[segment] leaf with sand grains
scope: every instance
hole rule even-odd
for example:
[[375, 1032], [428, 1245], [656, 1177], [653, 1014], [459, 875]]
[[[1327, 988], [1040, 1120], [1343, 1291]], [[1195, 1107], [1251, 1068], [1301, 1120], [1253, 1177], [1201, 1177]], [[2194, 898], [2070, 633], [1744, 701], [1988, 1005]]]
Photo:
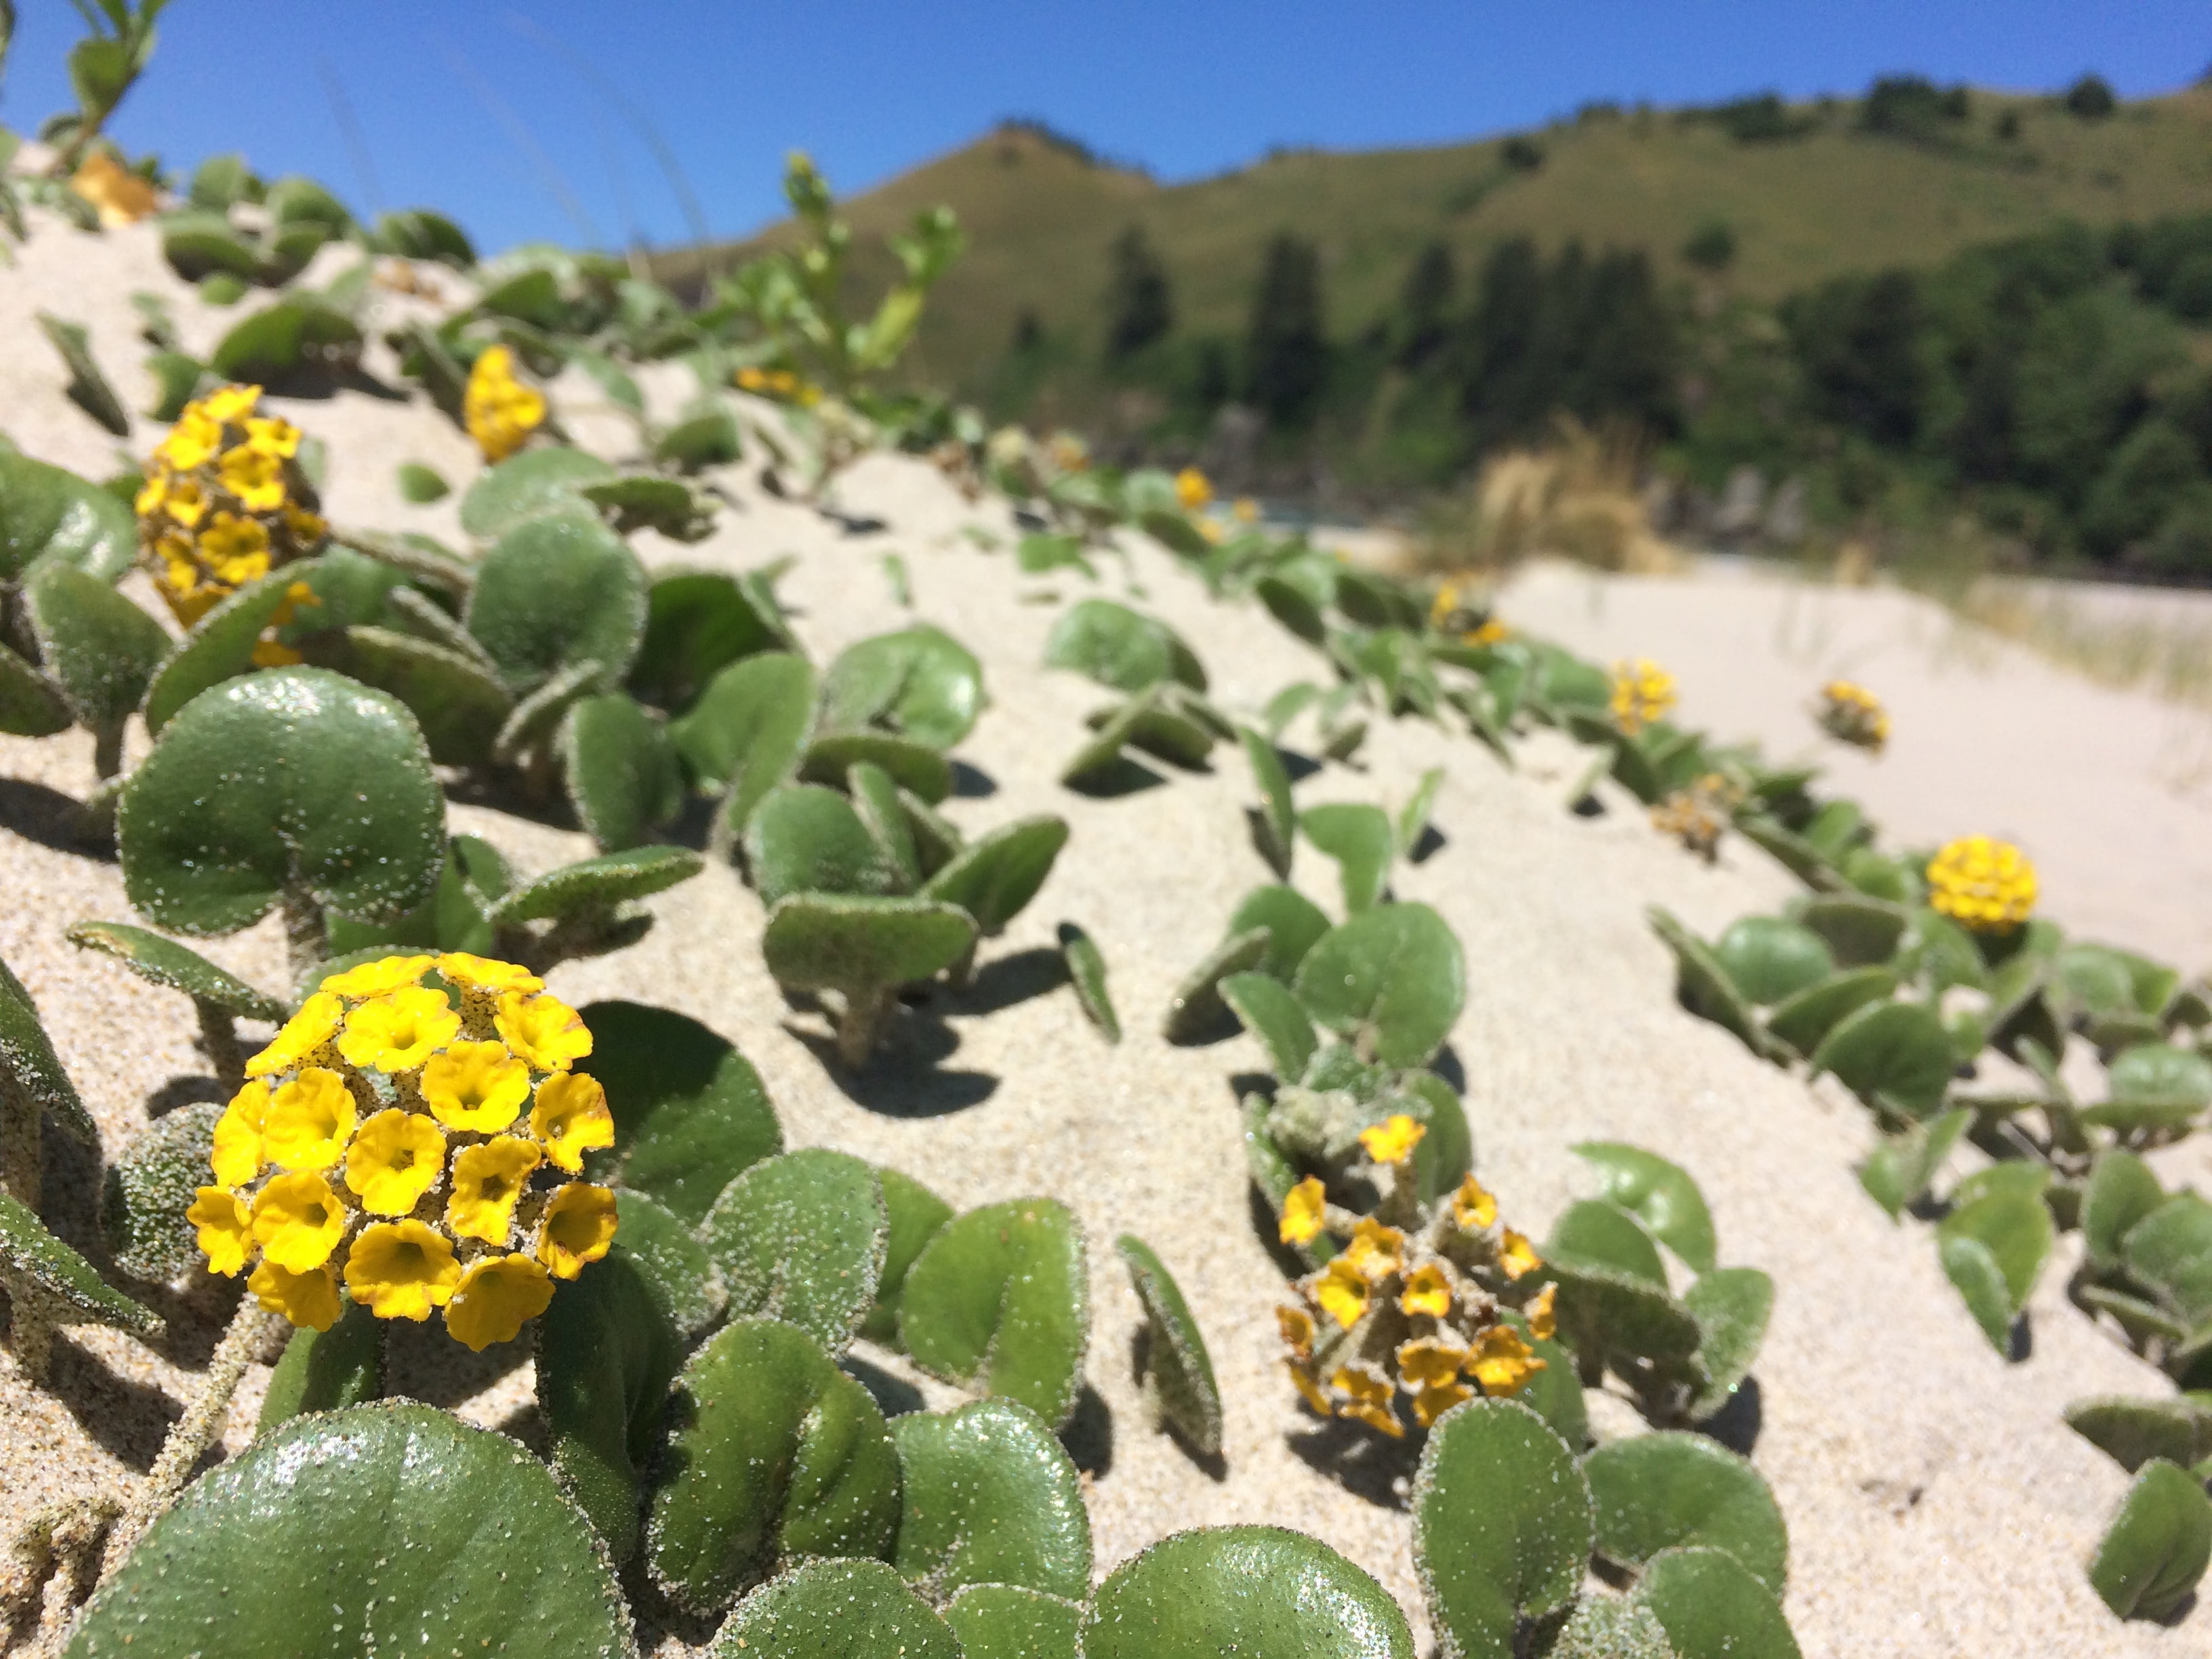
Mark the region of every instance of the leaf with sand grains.
[[860, 1559], [807, 1560], [751, 1592], [732, 1613], [707, 1650], [707, 1659], [875, 1659], [891, 1654], [904, 1659], [963, 1659], [963, 1648], [943, 1619], [902, 1583], [897, 1572], [881, 1561]]
[[848, 1154], [811, 1147], [769, 1158], [748, 1167], [726, 1188], [699, 1226], [699, 1234], [727, 1289], [732, 1315], [775, 1316], [807, 1333], [834, 1358], [845, 1352], [875, 1299], [888, 1243], [888, 1212], [874, 1172], [866, 1163]]
[[1089, 1288], [1082, 1231], [1073, 1212], [1054, 1199], [1032, 1198], [985, 1206], [949, 1221], [933, 1236], [907, 1275], [900, 1310], [900, 1337], [917, 1364], [932, 1375], [1024, 1404], [1057, 1429], [1073, 1413], [1089, 1333]]
[[921, 899], [796, 892], [777, 902], [769, 911], [762, 948], [770, 973], [780, 983], [801, 990], [836, 991], [845, 1001], [836, 1020], [839, 1054], [848, 1066], [865, 1064], [899, 986], [928, 979], [958, 962], [974, 947], [975, 922], [960, 908]]
[[580, 823], [604, 852], [621, 851], [647, 841], [654, 829], [676, 817], [686, 796], [679, 763], [661, 718], [627, 696], [617, 692], [584, 698], [571, 705], [562, 721], [557, 742], [567, 792]]
[[2212, 1559], [2212, 1503], [2198, 1479], [2172, 1463], [2154, 1458], [2142, 1466], [2089, 1565], [2090, 1583], [2113, 1612], [2124, 1619], [2164, 1620], [2193, 1592]]
[[611, 482], [620, 475], [612, 465], [582, 450], [562, 447], [526, 450], [483, 471], [465, 491], [459, 507], [460, 526], [469, 535], [482, 540], [495, 540], [524, 521], [550, 511], [574, 510], [585, 487]]
[[1582, 1460], [1595, 1505], [1597, 1553], [1622, 1568], [1641, 1568], [1664, 1549], [1703, 1544], [1726, 1549], [1778, 1597], [1786, 1583], [1788, 1547], [1785, 1523], [1769, 1486], [1748, 1461], [1703, 1436], [1679, 1431], [1664, 1431], [1607, 1443]]
[[1044, 659], [1047, 666], [1071, 669], [1114, 690], [1135, 694], [1163, 681], [1173, 681], [1202, 692], [1207, 686], [1206, 673], [1188, 646], [1167, 625], [1112, 600], [1093, 598], [1079, 601], [1061, 616], [1048, 635]]
[[939, 1603], [963, 1588], [985, 1583], [1015, 1585], [1073, 1601], [1088, 1595], [1091, 1570], [1091, 1530], [1080, 1475], [1065, 1449], [1036, 1414], [1009, 1399], [973, 1401], [945, 1413], [914, 1413], [891, 1425], [901, 1467], [902, 1512], [894, 1561], [899, 1571]]
[[1135, 1235], [1124, 1233], [1115, 1245], [1127, 1268], [1147, 1321], [1148, 1343], [1146, 1358], [1146, 1383], [1159, 1415], [1179, 1429], [1200, 1454], [1217, 1457], [1222, 1448], [1223, 1410], [1219, 1390], [1200, 1328], [1177, 1283], [1155, 1252]]
[[1297, 969], [1294, 990], [1316, 1022], [1352, 1042], [1363, 1057], [1395, 1066], [1425, 1066], [1443, 1046], [1465, 1002], [1465, 964], [1459, 942], [1440, 915], [1424, 903], [1381, 904], [1333, 929], [1310, 949]]
[[1687, 1547], [1662, 1552], [1649, 1563], [1633, 1593], [1635, 1600], [1656, 1615], [1678, 1659], [1801, 1659], [1800, 1650], [1779, 1603], [1758, 1577], [1728, 1551], [1708, 1547]]
[[507, 528], [478, 562], [464, 615], [465, 626], [498, 665], [505, 682], [519, 695], [533, 690], [560, 672], [586, 662], [597, 662], [610, 684], [621, 683], [641, 645], [646, 617], [646, 577], [629, 547], [595, 518], [580, 511], [548, 513]]
[[968, 735], [984, 704], [981, 666], [972, 653], [939, 629], [924, 624], [860, 641], [840, 653], [824, 675], [822, 690], [823, 725], [832, 732], [880, 727], [940, 750], [951, 748]]
[[643, 639], [629, 675], [629, 690], [641, 699], [673, 713], [690, 707], [716, 675], [729, 665], [759, 653], [783, 649], [786, 643], [777, 619], [765, 614], [739, 580], [725, 572], [678, 568], [653, 572], [647, 592], [647, 618]]
[[975, 1584], [963, 1589], [946, 1604], [943, 1616], [960, 1642], [963, 1659], [1079, 1659], [1079, 1630], [1085, 1603], [1012, 1585]]
[[1170, 1534], [1119, 1566], [1098, 1588], [1081, 1628], [1081, 1650], [1087, 1659], [1211, 1659], [1225, 1653], [1265, 1655], [1269, 1659], [1413, 1659], [1415, 1646], [1402, 1612], [1370, 1576], [1316, 1540], [1281, 1528], [1248, 1525], [1200, 1528]]

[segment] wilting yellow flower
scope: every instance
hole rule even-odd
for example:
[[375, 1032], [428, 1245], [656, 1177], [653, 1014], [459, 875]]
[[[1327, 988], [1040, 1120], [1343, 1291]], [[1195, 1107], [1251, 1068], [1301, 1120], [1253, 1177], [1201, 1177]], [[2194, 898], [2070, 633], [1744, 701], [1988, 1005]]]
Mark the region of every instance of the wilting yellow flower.
[[1469, 1357], [1468, 1350], [1436, 1338], [1419, 1338], [1401, 1345], [1396, 1354], [1400, 1374], [1405, 1383], [1415, 1390], [1441, 1387], [1455, 1380]]
[[1486, 1229], [1496, 1222], [1498, 1212], [1496, 1199], [1471, 1174], [1464, 1178], [1451, 1200], [1455, 1223], [1466, 1231], [1478, 1231]]
[[509, 1048], [537, 1071], [560, 1072], [568, 1070], [574, 1060], [589, 1055], [592, 1047], [592, 1035], [574, 1009], [547, 993], [527, 996], [511, 991], [501, 996], [495, 1027]]
[[1372, 1161], [1385, 1165], [1398, 1165], [1408, 1159], [1426, 1133], [1425, 1127], [1405, 1113], [1394, 1114], [1382, 1122], [1361, 1130], [1358, 1139]]
[[1557, 1285], [1547, 1285], [1523, 1310], [1532, 1336], [1539, 1340], [1550, 1340], [1555, 1334], [1556, 1326], [1555, 1306]]
[[368, 1225], [354, 1241], [345, 1267], [345, 1283], [356, 1299], [368, 1305], [377, 1317], [425, 1321], [434, 1307], [442, 1307], [451, 1298], [462, 1274], [451, 1243], [430, 1227], [412, 1218]]
[[410, 1212], [443, 1171], [446, 1148], [445, 1137], [430, 1118], [394, 1108], [377, 1112], [362, 1123], [346, 1156], [346, 1182], [370, 1213], [398, 1217]]
[[1648, 811], [1654, 829], [1681, 843], [1684, 848], [1710, 862], [1716, 861], [1722, 836], [1731, 821], [1737, 795], [1718, 774], [1700, 778], [1690, 787], [1675, 790]]
[[482, 1260], [465, 1269], [446, 1306], [445, 1322], [451, 1336], [477, 1352], [491, 1344], [513, 1340], [526, 1321], [543, 1312], [552, 1299], [553, 1285], [545, 1268], [526, 1255], [514, 1254]]
[[1463, 1382], [1455, 1380], [1418, 1392], [1411, 1404], [1417, 1421], [1423, 1429], [1430, 1429], [1444, 1413], [1474, 1396], [1474, 1389]]
[[2016, 846], [1981, 835], [1955, 840], [1944, 846], [1927, 866], [1929, 906], [1977, 932], [2005, 933], [2024, 922], [2033, 911], [2039, 892], [2035, 868]]
[[488, 462], [497, 463], [520, 449], [547, 416], [547, 404], [542, 394], [515, 378], [513, 351], [501, 343], [484, 349], [472, 366], [464, 397], [465, 424]]
[[581, 1172], [586, 1151], [611, 1147], [615, 1143], [615, 1127], [603, 1087], [594, 1077], [571, 1072], [551, 1076], [540, 1084], [530, 1118], [531, 1133], [545, 1146], [547, 1155], [556, 1165], [570, 1174]]
[[282, 418], [248, 418], [244, 422], [247, 447], [279, 460], [292, 459], [297, 454], [301, 439], [300, 429]]
[[332, 1254], [343, 1237], [348, 1216], [343, 1205], [320, 1174], [300, 1173], [275, 1176], [258, 1193], [252, 1206], [252, 1235], [269, 1260], [290, 1271], [305, 1273], [320, 1267]]
[[1509, 1395], [1518, 1393], [1536, 1372], [1547, 1368], [1547, 1362], [1535, 1357], [1532, 1350], [1509, 1326], [1498, 1325], [1482, 1334], [1466, 1367], [1490, 1395]]
[[1370, 1288], [1367, 1278], [1340, 1256], [1331, 1261], [1310, 1292], [1316, 1303], [1335, 1319], [1340, 1326], [1349, 1328], [1365, 1314], [1370, 1301]]
[[351, 1066], [376, 1068], [389, 1073], [413, 1070], [458, 1034], [461, 1021], [442, 994], [426, 988], [404, 988], [362, 1004], [348, 1014], [338, 1046], [341, 1054]]
[[213, 1130], [212, 1167], [218, 1181], [228, 1187], [246, 1186], [259, 1175], [264, 1163], [263, 1136], [270, 1092], [266, 1080], [256, 1079], [246, 1083], [229, 1102]]
[[1293, 1361], [1285, 1361], [1285, 1368], [1296, 1389], [1311, 1408], [1324, 1417], [1334, 1417], [1335, 1407], [1316, 1381], [1303, 1366]]
[[609, 1188], [585, 1182], [571, 1182], [556, 1191], [547, 1206], [538, 1256], [555, 1276], [564, 1279], [575, 1278], [582, 1267], [605, 1255], [615, 1236], [617, 1218], [615, 1194]]
[[157, 200], [154, 185], [142, 175], [123, 166], [106, 150], [96, 150], [84, 160], [70, 180], [70, 189], [94, 208], [102, 228], [115, 228], [137, 222], [156, 210]]
[[[247, 442], [222, 453], [218, 474], [222, 488], [235, 496], [248, 511], [257, 513], [272, 512], [280, 507], [286, 495], [283, 457]], [[281, 424], [258, 421], [258, 425]]]
[[446, 1211], [446, 1224], [455, 1235], [501, 1246], [507, 1242], [515, 1208], [528, 1176], [544, 1160], [540, 1149], [528, 1140], [504, 1136], [463, 1148], [453, 1159], [452, 1191]]
[[1346, 1262], [1371, 1283], [1377, 1283], [1402, 1269], [1404, 1233], [1370, 1218], [1364, 1218], [1357, 1224], [1352, 1238], [1340, 1260]]
[[1675, 703], [1674, 680], [1650, 659], [1640, 659], [1616, 665], [1613, 684], [1611, 706], [1614, 724], [1624, 732], [1632, 734], [1662, 718]]
[[195, 1200], [186, 1212], [186, 1218], [196, 1227], [198, 1246], [207, 1257], [210, 1271], [224, 1276], [234, 1276], [244, 1267], [252, 1235], [252, 1218], [247, 1206], [224, 1188], [210, 1186], [197, 1188]]
[[293, 1069], [331, 1042], [344, 1016], [344, 1006], [337, 996], [319, 993], [308, 998], [297, 1012], [281, 1028], [271, 1043], [247, 1061], [245, 1070], [248, 1077], [262, 1077]]
[[1185, 466], [1176, 477], [1175, 484], [1178, 502], [1186, 513], [1195, 513], [1207, 506], [1212, 499], [1214, 492], [1211, 482], [1202, 471], [1194, 466]]
[[1449, 1314], [1452, 1298], [1451, 1286], [1444, 1270], [1434, 1261], [1423, 1263], [1410, 1275], [1400, 1299], [1401, 1310], [1409, 1316], [1443, 1318]]
[[330, 1168], [343, 1156], [356, 1125], [356, 1103], [343, 1079], [337, 1073], [320, 1067], [307, 1067], [271, 1093], [263, 1119], [262, 1150], [269, 1161], [287, 1170], [315, 1171]]
[[1288, 1305], [1279, 1305], [1276, 1310], [1279, 1331], [1283, 1340], [1296, 1357], [1302, 1359], [1310, 1357], [1316, 1334], [1316, 1328], [1311, 1316], [1302, 1308]]
[[387, 995], [400, 989], [417, 986], [423, 974], [438, 959], [427, 955], [390, 957], [357, 965], [343, 972], [325, 977], [320, 983], [320, 990], [356, 999], [371, 999]]
[[1402, 1437], [1404, 1430], [1393, 1408], [1396, 1392], [1389, 1380], [1372, 1367], [1363, 1364], [1341, 1367], [1330, 1379], [1331, 1386], [1347, 1397], [1339, 1409], [1341, 1415], [1358, 1419], [1395, 1438]]
[[1541, 1267], [1542, 1261], [1526, 1237], [1508, 1226], [1504, 1230], [1499, 1253], [1499, 1265], [1510, 1279], [1517, 1279]]
[[452, 1128], [481, 1133], [495, 1133], [511, 1126], [530, 1093], [529, 1068], [497, 1042], [454, 1042], [423, 1063], [421, 1078], [422, 1094], [439, 1121]]
[[1890, 730], [1890, 719], [1880, 699], [1868, 689], [1846, 680], [1836, 679], [1824, 685], [1814, 716], [1824, 731], [1838, 740], [1879, 753], [1884, 749]]
[[450, 952], [437, 957], [434, 965], [444, 978], [465, 993], [472, 991], [495, 996], [510, 992], [532, 993], [544, 989], [543, 980], [518, 965], [467, 953]]
[[158, 460], [179, 471], [188, 471], [213, 459], [222, 442], [222, 421], [210, 414], [204, 400], [199, 404], [187, 404], [154, 453]]
[[1294, 1186], [1285, 1198], [1279, 1224], [1279, 1239], [1282, 1243], [1301, 1247], [1310, 1243], [1322, 1230], [1325, 1220], [1326, 1203], [1323, 1184], [1317, 1177], [1308, 1176]]
[[326, 1332], [337, 1320], [340, 1307], [336, 1273], [326, 1265], [306, 1273], [294, 1273], [268, 1260], [258, 1264], [248, 1280], [248, 1288], [267, 1309], [283, 1316], [294, 1326]]

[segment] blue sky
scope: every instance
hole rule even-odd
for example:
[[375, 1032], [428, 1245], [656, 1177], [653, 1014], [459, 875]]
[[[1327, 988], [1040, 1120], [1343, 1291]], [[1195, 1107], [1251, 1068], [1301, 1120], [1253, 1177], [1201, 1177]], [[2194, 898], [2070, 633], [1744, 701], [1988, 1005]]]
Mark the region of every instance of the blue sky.
[[[1904, 70], [2015, 89], [2053, 89], [2094, 69], [2130, 97], [2185, 86], [2212, 65], [2212, 11], [2200, 0], [1553, 0], [1543, 4], [1123, 0], [1109, 7], [959, 0], [765, 5], [733, 0], [172, 0], [152, 70], [114, 125], [121, 142], [185, 169], [208, 154], [239, 149], [263, 173], [307, 172], [358, 207], [434, 205], [455, 215], [488, 251], [536, 238], [614, 246], [638, 233], [654, 243], [687, 240], [690, 216], [626, 110], [647, 112], [689, 179], [703, 224], [716, 236], [740, 234], [779, 215], [779, 158], [792, 146], [810, 149], [841, 191], [855, 191], [968, 140], [1005, 115], [1030, 115], [1174, 181], [1236, 167], [1279, 143], [1348, 149], [1443, 143], [1540, 123], [1593, 99], [1701, 103], [1771, 87], [1793, 96], [1858, 90], [1877, 74]], [[0, 121], [26, 132], [68, 100], [63, 57], [82, 27], [66, 0], [19, 0], [20, 22], [0, 93]], [[356, 123], [373, 182], [346, 142], [331, 84]]]

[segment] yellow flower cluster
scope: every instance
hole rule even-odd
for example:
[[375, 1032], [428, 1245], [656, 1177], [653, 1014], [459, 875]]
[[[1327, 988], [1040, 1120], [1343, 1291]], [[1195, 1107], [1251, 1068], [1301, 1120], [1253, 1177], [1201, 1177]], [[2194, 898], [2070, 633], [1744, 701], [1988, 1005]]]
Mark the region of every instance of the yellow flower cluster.
[[1611, 711], [1615, 725], [1622, 732], [1632, 735], [1666, 716], [1676, 702], [1674, 678], [1650, 659], [1639, 659], [1615, 665], [1611, 699]]
[[1178, 472], [1175, 479], [1176, 492], [1179, 504], [1187, 514], [1195, 514], [1207, 507], [1213, 500], [1214, 491], [1211, 482], [1204, 471], [1194, 466], [1186, 466]]
[[[613, 1123], [599, 1083], [570, 1068], [592, 1045], [580, 1017], [520, 967], [472, 955], [388, 957], [330, 977], [246, 1068], [247, 1079], [214, 1130], [213, 1184], [199, 1187], [188, 1214], [212, 1272], [232, 1276], [251, 1266], [250, 1291], [295, 1325], [326, 1330], [338, 1316], [340, 1284], [377, 1317], [423, 1321], [441, 1308], [448, 1333], [475, 1351], [512, 1338], [550, 1302], [553, 1279], [570, 1279], [610, 1249], [617, 1222], [612, 1190], [580, 1179], [585, 1152], [613, 1145]], [[422, 981], [434, 968], [452, 993]]]
[[1720, 841], [1743, 796], [1740, 787], [1720, 773], [1707, 773], [1686, 787], [1674, 791], [1650, 810], [1650, 821], [1657, 830], [1680, 842], [1683, 847], [1711, 863], [1716, 860]]
[[329, 533], [313, 491], [297, 465], [301, 432], [283, 419], [256, 416], [262, 388], [233, 384], [186, 404], [152, 457], [136, 501], [142, 556], [161, 595], [180, 623], [189, 627], [230, 593], [318, 548]]
[[1468, 603], [1456, 583], [1447, 582], [1440, 586], [1433, 599], [1429, 615], [1429, 627], [1435, 632], [1456, 635], [1462, 644], [1469, 646], [1488, 646], [1499, 643], [1510, 637], [1511, 630], [1493, 613], [1486, 614], [1478, 605]]
[[[1496, 1199], [1471, 1176], [1432, 1214], [1406, 1228], [1389, 1225], [1377, 1217], [1332, 1212], [1319, 1178], [1307, 1177], [1289, 1193], [1279, 1224], [1283, 1243], [1307, 1245], [1326, 1231], [1348, 1233], [1348, 1243], [1319, 1270], [1297, 1281], [1303, 1302], [1277, 1309], [1290, 1376], [1301, 1395], [1320, 1413], [1353, 1419], [1395, 1438], [1405, 1431], [1395, 1406], [1400, 1392], [1410, 1396], [1413, 1417], [1424, 1428], [1479, 1389], [1488, 1395], [1516, 1395], [1545, 1364], [1500, 1314], [1518, 1300], [1532, 1337], [1548, 1338], [1553, 1334], [1553, 1286], [1524, 1298], [1517, 1285], [1543, 1265], [1527, 1237], [1500, 1223]], [[1407, 1172], [1425, 1129], [1406, 1115], [1395, 1115], [1361, 1133], [1360, 1144], [1375, 1164]]]
[[106, 150], [97, 150], [82, 162], [70, 180], [70, 188], [95, 209], [102, 228], [115, 228], [137, 222], [153, 214], [160, 204], [154, 185], [141, 174], [125, 167]]
[[822, 401], [822, 389], [787, 369], [747, 366], [737, 370], [733, 380], [738, 389], [758, 396], [811, 407]]
[[1838, 740], [1881, 754], [1890, 732], [1890, 719], [1880, 699], [1870, 691], [1850, 681], [1837, 679], [1824, 685], [1814, 716], [1824, 731]]
[[1929, 906], [1976, 931], [2004, 933], [2025, 921], [2033, 911], [2039, 891], [2034, 866], [2014, 846], [1983, 835], [1957, 839], [1945, 845], [1926, 867]]
[[464, 398], [464, 415], [466, 429], [489, 464], [500, 462], [519, 451], [546, 418], [549, 406], [541, 392], [516, 378], [513, 351], [504, 344], [495, 344], [480, 352], [471, 368]]

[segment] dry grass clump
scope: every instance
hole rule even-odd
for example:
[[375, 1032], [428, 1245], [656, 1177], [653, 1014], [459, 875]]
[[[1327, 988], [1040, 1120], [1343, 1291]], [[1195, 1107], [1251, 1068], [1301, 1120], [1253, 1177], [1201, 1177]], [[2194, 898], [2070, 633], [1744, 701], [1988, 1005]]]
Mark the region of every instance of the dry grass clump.
[[1677, 568], [1677, 551], [1653, 532], [1638, 481], [1639, 456], [1633, 441], [1618, 434], [1601, 434], [1563, 416], [1548, 446], [1506, 451], [1488, 459], [1472, 484], [1441, 501], [1426, 516], [1416, 547], [1416, 561], [1425, 568], [1503, 572], [1540, 555], [1559, 556], [1607, 571], [1646, 574]]

